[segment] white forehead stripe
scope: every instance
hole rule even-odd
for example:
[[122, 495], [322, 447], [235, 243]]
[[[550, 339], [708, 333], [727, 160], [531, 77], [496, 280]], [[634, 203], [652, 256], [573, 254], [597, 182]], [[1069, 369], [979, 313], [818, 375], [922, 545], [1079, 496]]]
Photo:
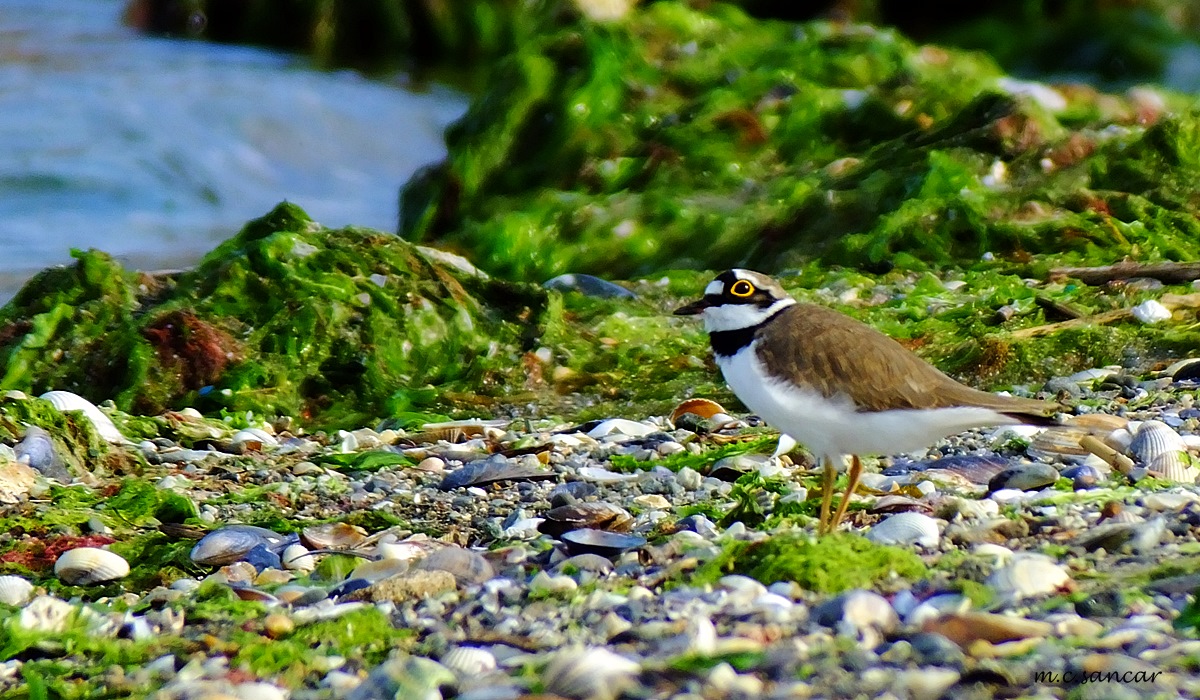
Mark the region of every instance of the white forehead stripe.
[[705, 291], [706, 296], [712, 295], [719, 296], [723, 294], [724, 288], [724, 284], [718, 280], [714, 280], [706, 286]]

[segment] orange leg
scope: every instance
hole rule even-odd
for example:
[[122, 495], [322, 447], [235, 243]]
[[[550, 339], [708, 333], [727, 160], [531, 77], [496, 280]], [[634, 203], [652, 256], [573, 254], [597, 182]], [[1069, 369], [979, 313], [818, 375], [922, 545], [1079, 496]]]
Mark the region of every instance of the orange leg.
[[853, 455], [851, 465], [849, 471], [849, 482], [845, 494], [834, 515], [828, 531], [831, 532], [835, 531], [843, 518], [848, 508], [851, 497], [856, 490], [860, 480], [862, 472], [862, 465], [858, 455]]
[[822, 490], [822, 498], [819, 523], [818, 526], [818, 536], [829, 533], [830, 515], [833, 492], [835, 485], [837, 471], [834, 462], [828, 458], [824, 458], [824, 466]]

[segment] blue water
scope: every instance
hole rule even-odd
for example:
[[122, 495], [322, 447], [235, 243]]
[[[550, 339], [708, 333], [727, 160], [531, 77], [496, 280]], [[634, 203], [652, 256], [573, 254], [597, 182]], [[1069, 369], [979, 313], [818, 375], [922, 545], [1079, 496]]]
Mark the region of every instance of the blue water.
[[0, 302], [10, 297], [24, 280], [45, 266], [68, 263], [70, 248], [97, 248], [111, 252], [131, 268], [158, 269], [185, 266], [285, 198], [301, 205], [318, 221], [331, 227], [352, 224], [395, 230], [398, 188], [416, 169], [443, 156], [442, 129], [466, 109], [466, 97], [447, 88], [408, 89], [403, 76], [370, 80], [352, 72], [323, 72], [312, 69], [304, 59], [263, 50], [142, 36], [121, 24], [122, 0], [0, 0]]

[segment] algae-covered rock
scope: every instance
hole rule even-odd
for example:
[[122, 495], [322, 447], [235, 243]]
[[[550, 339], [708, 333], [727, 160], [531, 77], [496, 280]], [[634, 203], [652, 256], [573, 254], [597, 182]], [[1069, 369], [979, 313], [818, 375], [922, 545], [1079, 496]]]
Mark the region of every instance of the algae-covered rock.
[[733, 573], [748, 575], [765, 584], [791, 580], [809, 590], [825, 593], [836, 593], [855, 588], [874, 588], [896, 578], [912, 581], [927, 577], [927, 568], [918, 556], [908, 550], [874, 543], [857, 534], [841, 533], [817, 539], [805, 534], [778, 534], [760, 542], [735, 541], [727, 544], [722, 554], [697, 571], [698, 580], [702, 581]]
[[[415, 177], [403, 191], [401, 233], [412, 240], [441, 242], [467, 251], [480, 267], [513, 278], [541, 280], [569, 271], [623, 277], [669, 267], [724, 268], [736, 263], [773, 272], [811, 259], [865, 266], [974, 262], [987, 252], [1021, 261], [1038, 252], [1091, 260], [1182, 258], [1200, 255], [1187, 187], [1187, 160], [1173, 162], [1170, 155], [1187, 153], [1196, 116], [1166, 116], [1180, 99], [1147, 90], [1119, 98], [1080, 87], [1060, 88], [1012, 80], [985, 56], [915, 44], [893, 31], [861, 25], [755, 20], [724, 4], [697, 10], [675, 2], [658, 2], [613, 25], [575, 24], [525, 43], [500, 65], [485, 91], [447, 135], [449, 158]], [[1149, 197], [1124, 170], [1160, 153], [1162, 170], [1148, 169], [1161, 191]]]
[[546, 299], [540, 289], [489, 280], [438, 261], [389, 234], [359, 228], [327, 229], [311, 221], [298, 207], [284, 203], [206, 256], [196, 269], [165, 277], [136, 276], [100, 252], [75, 253], [75, 265], [47, 270], [33, 279], [0, 313], [0, 387], [35, 392], [65, 388], [98, 401], [111, 398], [121, 410], [149, 414], [180, 406], [302, 416], [323, 424], [348, 423], [405, 409], [429, 400], [429, 386], [482, 393], [519, 367], [518, 353], [537, 326]]

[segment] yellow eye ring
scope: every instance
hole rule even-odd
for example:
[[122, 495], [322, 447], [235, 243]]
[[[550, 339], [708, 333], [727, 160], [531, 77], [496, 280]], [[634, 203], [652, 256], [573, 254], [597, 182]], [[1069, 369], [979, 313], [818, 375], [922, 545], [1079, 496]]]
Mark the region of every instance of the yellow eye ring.
[[755, 288], [753, 284], [746, 280], [737, 280], [730, 288], [730, 294], [736, 297], [742, 298], [746, 298], [750, 296], [755, 292]]

